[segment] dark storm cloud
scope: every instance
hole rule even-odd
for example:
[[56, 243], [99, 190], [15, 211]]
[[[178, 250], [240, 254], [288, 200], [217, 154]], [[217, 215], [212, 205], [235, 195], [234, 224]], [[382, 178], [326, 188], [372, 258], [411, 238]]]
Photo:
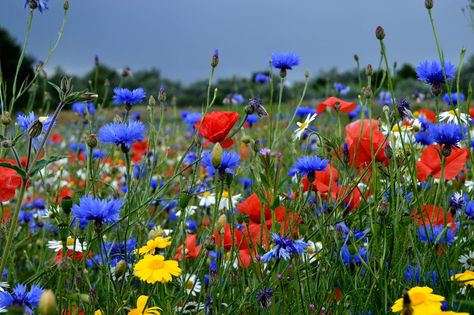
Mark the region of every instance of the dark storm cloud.
[[[353, 54], [357, 52], [363, 65], [369, 63], [377, 64], [379, 59], [379, 48], [374, 32], [376, 25], [383, 25], [387, 34], [386, 43], [391, 61], [417, 63], [425, 59], [435, 58], [437, 53], [423, 0], [301, 0], [297, 1], [279, 0], [266, 1], [258, 0], [174, 0], [170, 1], [146, 0], [70, 0], [71, 7], [64, 37], [50, 64], [50, 68], [59, 65], [71, 72], [81, 74], [92, 68], [94, 55], [98, 55], [105, 64], [117, 68], [129, 66], [133, 69], [160, 68], [163, 76], [188, 82], [208, 76], [210, 56], [215, 48], [219, 48], [220, 60], [217, 75], [222, 76], [238, 75], [246, 76], [253, 71], [265, 69], [270, 54], [275, 51], [293, 51], [301, 55], [301, 65], [290, 74], [290, 79], [302, 78], [305, 69], [316, 74], [319, 70], [335, 67], [346, 69], [354, 66]], [[466, 47], [469, 55], [474, 50], [474, 32], [469, 26], [468, 20], [460, 11], [466, 0], [437, 0], [435, 4], [434, 13], [445, 55], [456, 64], [462, 47]], [[62, 0], [49, 0], [50, 10], [35, 16], [29, 52], [39, 59], [44, 58], [55, 37], [62, 18]], [[20, 42], [24, 36], [28, 12], [23, 8], [24, 0], [0, 0], [0, 25], [7, 28]]]

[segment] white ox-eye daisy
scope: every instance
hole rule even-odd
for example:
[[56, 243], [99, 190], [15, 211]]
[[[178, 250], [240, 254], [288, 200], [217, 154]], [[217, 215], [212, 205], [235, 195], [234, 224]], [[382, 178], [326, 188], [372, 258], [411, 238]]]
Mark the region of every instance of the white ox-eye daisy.
[[308, 115], [303, 123], [299, 122], [296, 123], [298, 127], [295, 131], [295, 139], [300, 139], [304, 131], [308, 128], [310, 123], [317, 117], [317, 114], [315, 113], [313, 114], [308, 114]]

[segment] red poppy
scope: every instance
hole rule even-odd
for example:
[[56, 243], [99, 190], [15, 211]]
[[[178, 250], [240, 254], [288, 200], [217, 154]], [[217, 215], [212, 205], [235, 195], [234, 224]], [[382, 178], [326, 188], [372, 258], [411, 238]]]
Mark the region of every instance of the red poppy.
[[[425, 181], [429, 175], [432, 175], [439, 180], [441, 173], [441, 167], [440, 146], [436, 144], [427, 147], [422, 153], [420, 159], [417, 163], [417, 177], [419, 181]], [[447, 180], [450, 180], [456, 177], [463, 168], [468, 158], [468, 153], [466, 149], [464, 149], [453, 147], [450, 155], [446, 158], [443, 177]]]
[[197, 122], [194, 127], [199, 128], [198, 132], [210, 142], [215, 143], [220, 143], [223, 148], [227, 148], [233, 144], [233, 139], [227, 138], [228, 134], [237, 121], [239, 117], [238, 113], [234, 112], [211, 112]]
[[317, 114], [319, 114], [323, 113], [326, 109], [328, 107], [341, 112], [348, 113], [352, 112], [357, 106], [357, 104], [352, 102], [348, 102], [343, 100], [336, 97], [330, 97], [323, 102], [317, 105]]
[[446, 211], [442, 208], [437, 206], [431, 205], [422, 205], [421, 210], [416, 210], [412, 212], [412, 217], [415, 223], [417, 223], [420, 227], [424, 225], [429, 226], [429, 225], [433, 226], [437, 226], [441, 225], [444, 226], [448, 224], [452, 230], [456, 230], [455, 220], [454, 219], [449, 211]]
[[[72, 250], [68, 249], [66, 255], [66, 256], [68, 260], [72, 260], [81, 261], [83, 258], [83, 253], [81, 252], [75, 252]], [[55, 263], [58, 263], [62, 261], [63, 259], [63, 250], [59, 250], [54, 260]], [[89, 252], [88, 258], [92, 257], [92, 252]]]
[[186, 248], [183, 248], [183, 244], [179, 246], [176, 251], [175, 260], [179, 260], [183, 258], [184, 257], [188, 259], [192, 258], [196, 258], [199, 255], [202, 245], [196, 246], [197, 239], [197, 235], [195, 234], [191, 234], [187, 236], [186, 241], [186, 245], [185, 243]]
[[[315, 179], [312, 184], [312, 190], [317, 191], [321, 194], [327, 194], [331, 189], [331, 195], [335, 196], [337, 192], [338, 171], [333, 167], [328, 164], [324, 171], [319, 171], [315, 172]], [[302, 180], [303, 188], [304, 192], [308, 191], [309, 182], [306, 175]]]
[[133, 153], [132, 160], [133, 162], [137, 163], [141, 161], [142, 157], [146, 154], [148, 147], [148, 143], [145, 139], [144, 141], [140, 141], [133, 143], [132, 148]]
[[52, 142], [56, 144], [62, 142], [63, 140], [62, 136], [58, 133], [53, 133], [51, 136], [51, 138]]
[[[10, 168], [6, 167], [0, 167], [0, 202], [5, 202], [11, 199], [15, 196], [16, 189], [20, 187], [22, 182], [22, 179], [20, 175], [18, 175], [16, 171]], [[14, 165], [16, 165], [15, 161], [7, 159], [0, 159], [0, 162], [7, 163]]]
[[376, 162], [381, 162], [387, 165], [388, 161], [385, 155], [385, 149], [386, 143], [384, 134], [379, 129], [377, 120], [364, 119], [355, 121], [349, 124], [345, 127], [346, 135], [345, 143], [347, 143], [351, 164], [356, 167], [369, 164], [372, 160], [372, 155], [376, 154], [374, 158]]
[[[237, 205], [237, 210], [243, 214], [245, 214], [249, 216], [250, 221], [259, 224], [261, 223], [262, 213], [261, 202], [257, 194], [253, 193], [253, 194], [243, 201]], [[270, 211], [270, 207], [266, 204], [263, 216], [263, 218], [267, 225], [271, 226], [271, 222], [272, 216]]]
[[224, 228], [224, 233], [220, 233], [216, 230], [214, 233], [214, 237], [216, 244], [224, 248], [225, 249], [230, 250], [233, 246], [236, 248], [247, 248], [247, 244], [244, 240], [244, 232], [236, 228], [230, 226], [230, 224], [226, 224]]
[[428, 123], [429, 122], [436, 123], [436, 115], [433, 111], [426, 109], [420, 109], [419, 111], [415, 112], [415, 117], [419, 117], [421, 115], [425, 117]]
[[472, 108], [471, 109], [470, 107], [469, 112], [471, 119], [474, 119], [474, 107]]
[[68, 197], [72, 198], [73, 197], [73, 193], [69, 188], [65, 187], [61, 189], [56, 203], [59, 204], [61, 204], [63, 198]]
[[344, 199], [344, 203], [346, 203], [350, 212], [353, 212], [357, 208], [361, 201], [361, 193], [358, 187], [341, 186], [337, 191], [337, 200], [340, 201], [343, 197]]

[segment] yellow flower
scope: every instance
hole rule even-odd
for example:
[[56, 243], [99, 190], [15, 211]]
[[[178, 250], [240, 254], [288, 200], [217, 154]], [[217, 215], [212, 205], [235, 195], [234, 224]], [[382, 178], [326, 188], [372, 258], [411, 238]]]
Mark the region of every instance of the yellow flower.
[[99, 309], [100, 310], [96, 310], [94, 313], [94, 315], [103, 315], [103, 312]]
[[158, 307], [154, 307], [146, 308], [149, 296], [141, 295], [137, 300], [137, 308], [133, 309], [129, 311], [128, 315], [160, 315], [161, 313], [159, 312], [160, 308]]
[[462, 312], [446, 311], [440, 311], [434, 314], [437, 315], [470, 315], [470, 314], [466, 312]]
[[181, 274], [181, 270], [178, 265], [178, 262], [174, 260], [165, 260], [164, 256], [158, 255], [145, 255], [135, 266], [135, 276], [148, 283], [153, 283], [157, 282], [166, 283], [171, 281], [173, 276], [178, 276]]
[[474, 286], [474, 271], [467, 270], [462, 273], [454, 275], [451, 279], [452, 280], [460, 282], [459, 284], [462, 286], [468, 286], [466, 285]]
[[157, 237], [153, 239], [148, 241], [145, 246], [144, 246], [137, 250], [139, 254], [151, 254], [151, 255], [155, 254], [156, 249], [163, 249], [171, 245], [171, 237], [167, 237], [165, 238], [161, 237]]
[[[405, 305], [405, 307], [411, 307], [413, 310], [413, 315], [424, 315], [438, 313], [441, 309], [441, 301], [446, 300], [443, 296], [432, 294], [433, 290], [428, 287], [413, 287], [408, 291], [409, 305]], [[404, 299], [400, 297], [394, 304], [391, 308], [392, 312], [400, 312], [404, 309]]]

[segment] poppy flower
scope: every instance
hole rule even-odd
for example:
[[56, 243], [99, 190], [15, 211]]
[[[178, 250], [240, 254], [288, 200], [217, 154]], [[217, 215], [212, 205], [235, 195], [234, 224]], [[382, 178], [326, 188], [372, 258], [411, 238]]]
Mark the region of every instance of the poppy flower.
[[[440, 145], [429, 145], [422, 153], [420, 159], [417, 163], [417, 177], [419, 181], [426, 181], [429, 175], [433, 175], [434, 178], [439, 179], [441, 174], [441, 168]], [[443, 177], [445, 180], [450, 180], [456, 177], [463, 168], [467, 160], [468, 154], [467, 149], [452, 147], [450, 155], [446, 158]]]
[[327, 106], [335, 110], [345, 113], [349, 113], [356, 109], [357, 105], [356, 103], [350, 102], [345, 101], [336, 97], [330, 97], [323, 102], [317, 105], [317, 113], [318, 115], [322, 113], [326, 110]]
[[[321, 194], [326, 194], [330, 191], [334, 197], [337, 191], [338, 171], [333, 167], [328, 164], [324, 171], [315, 171], [315, 179], [312, 184], [312, 190], [320, 193]], [[303, 191], [308, 191], [309, 182], [306, 175], [302, 180], [303, 187]]]
[[145, 139], [144, 141], [139, 141], [132, 144], [132, 149], [133, 153], [132, 160], [134, 162], [140, 162], [143, 156], [146, 154], [148, 146], [148, 143]]
[[179, 246], [176, 251], [175, 260], [179, 260], [183, 258], [184, 257], [189, 259], [191, 258], [195, 258], [199, 255], [202, 245], [196, 246], [197, 239], [197, 235], [196, 234], [192, 234], [187, 236], [186, 241], [185, 248], [183, 248], [183, 244]]
[[361, 201], [361, 193], [358, 187], [341, 186], [337, 191], [337, 195], [336, 200], [340, 201], [343, 197], [344, 198], [343, 202], [345, 203], [349, 212], [353, 212], [357, 208]]
[[212, 143], [220, 143], [223, 148], [227, 148], [233, 144], [233, 140], [227, 138], [228, 134], [233, 127], [237, 121], [239, 117], [238, 113], [234, 112], [211, 112], [197, 122], [194, 126], [202, 136]]
[[[20, 175], [18, 175], [16, 171], [10, 168], [6, 167], [0, 167], [0, 202], [5, 202], [11, 199], [15, 196], [16, 189], [20, 187], [22, 182], [22, 179]], [[7, 159], [0, 159], [0, 162], [4, 163], [8, 163], [13, 165], [17, 165], [15, 161]]]
[[224, 233], [220, 233], [216, 230], [214, 233], [214, 236], [216, 244], [222, 247], [227, 250], [230, 250], [234, 246], [241, 249], [243, 248], [247, 248], [247, 244], [243, 241], [244, 239], [244, 232], [236, 228], [230, 226], [230, 224], [226, 224], [224, 228]]
[[426, 109], [421, 109], [413, 114], [416, 117], [423, 116], [425, 117], [427, 122], [435, 123], [437, 119], [436, 120], [436, 115], [433, 111]]
[[474, 119], [474, 107], [472, 108], [471, 109], [470, 107], [469, 112], [471, 119]]
[[346, 135], [346, 139], [345, 141], [350, 158], [350, 163], [356, 167], [369, 164], [372, 160], [372, 155], [375, 154], [374, 158], [376, 162], [381, 162], [388, 165], [388, 160], [385, 155], [385, 151], [386, 143], [384, 134], [379, 129], [377, 120], [364, 119], [355, 121], [349, 124], [345, 127]]
[[[237, 210], [243, 214], [249, 215], [249, 220], [255, 223], [261, 223], [262, 213], [261, 203], [260, 199], [257, 194], [253, 193], [253, 194], [243, 201], [237, 205]], [[266, 204], [263, 216], [265, 221], [271, 226], [271, 222], [272, 216], [270, 211], [270, 207]]]
[[61, 143], [63, 141], [63, 137], [58, 133], [53, 133], [51, 136], [51, 141], [56, 144], [59, 143]]
[[445, 211], [442, 207], [431, 205], [421, 205], [421, 210], [419, 209], [413, 211], [412, 216], [413, 221], [421, 227], [424, 225], [429, 226], [444, 226], [449, 224], [452, 230], [456, 230], [455, 220], [449, 211]]

